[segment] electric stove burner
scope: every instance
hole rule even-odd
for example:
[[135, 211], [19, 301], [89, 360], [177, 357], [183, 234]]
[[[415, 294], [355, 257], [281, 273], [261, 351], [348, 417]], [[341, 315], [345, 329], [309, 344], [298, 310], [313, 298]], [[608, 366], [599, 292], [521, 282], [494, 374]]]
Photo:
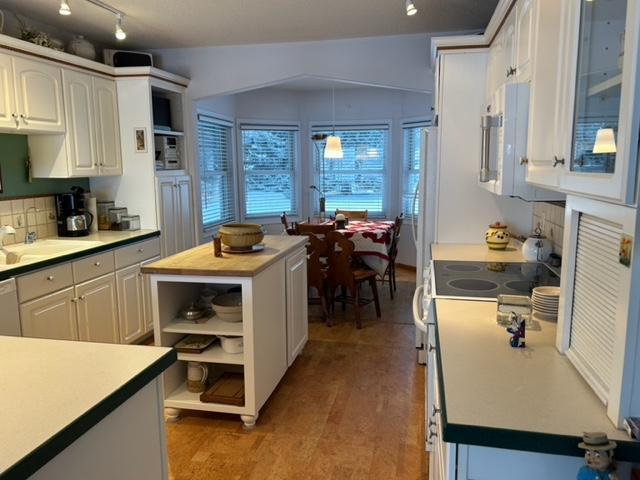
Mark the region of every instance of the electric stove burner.
[[460, 279], [455, 279], [446, 283], [452, 287], [460, 290], [471, 291], [489, 291], [494, 290], [499, 287], [499, 285], [491, 281], [480, 279], [473, 279], [464, 278]]
[[526, 295], [530, 295], [535, 285], [531, 281], [517, 280], [505, 282], [504, 286], [510, 289]]
[[471, 264], [465, 264], [459, 263], [461, 264], [450, 264], [445, 266], [446, 269], [451, 271], [458, 272], [477, 272], [481, 270], [481, 267]]

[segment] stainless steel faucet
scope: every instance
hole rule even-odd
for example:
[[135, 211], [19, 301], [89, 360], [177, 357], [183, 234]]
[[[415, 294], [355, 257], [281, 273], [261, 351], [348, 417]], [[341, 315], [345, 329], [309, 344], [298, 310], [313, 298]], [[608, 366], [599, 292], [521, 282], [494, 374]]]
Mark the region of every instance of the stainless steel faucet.
[[26, 209], [25, 214], [26, 229], [25, 240], [25, 244], [30, 244], [34, 243], [37, 239], [37, 233], [34, 231], [30, 231], [29, 223], [29, 219], [28, 215], [30, 210], [33, 210], [35, 214], [36, 213], [38, 212], [37, 208], [33, 206]]

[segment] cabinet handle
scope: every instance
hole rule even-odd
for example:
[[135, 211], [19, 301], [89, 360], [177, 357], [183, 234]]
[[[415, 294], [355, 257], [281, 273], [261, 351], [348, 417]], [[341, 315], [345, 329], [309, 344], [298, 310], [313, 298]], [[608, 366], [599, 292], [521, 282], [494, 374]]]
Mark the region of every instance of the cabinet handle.
[[434, 438], [432, 437], [436, 437], [438, 436], [437, 432], [435, 432], [430, 429], [429, 432], [429, 439]]
[[436, 422], [430, 419], [429, 420], [428, 424], [428, 428], [430, 431], [432, 427], [436, 426]]
[[93, 264], [97, 267], [100, 267], [101, 266], [101, 262], [99, 261], [97, 261]]
[[436, 350], [436, 347], [434, 345], [430, 344], [428, 346], [428, 352], [431, 352]]
[[49, 281], [53, 281], [54, 280], [54, 276], [52, 275], [50, 275], [45, 278]]
[[143, 253], [144, 252], [144, 248], [139, 248], [138, 251], [139, 253]]
[[521, 158], [520, 156], [519, 163], [521, 165], [525, 165], [529, 163], [529, 159], [527, 157], [523, 156]]
[[556, 156], [554, 156], [553, 167], [555, 168], [558, 164], [565, 165], [565, 159], [563, 158], [559, 158]]
[[83, 301], [86, 299], [86, 296], [84, 295], [82, 295], [78, 298]]
[[20, 114], [20, 117], [25, 124], [29, 123], [27, 122], [28, 118], [25, 114]]
[[19, 122], [18, 115], [16, 113], [12, 113], [12, 118], [13, 118], [16, 125], [17, 128], [19, 126]]
[[71, 301], [72, 303], [76, 303], [78, 302], [78, 298], [72, 298]]
[[515, 67], [509, 67], [507, 70], [507, 78], [516, 74], [517, 70]]
[[441, 410], [441, 409], [436, 407], [435, 405], [432, 405], [432, 416], [434, 416], [442, 411]]

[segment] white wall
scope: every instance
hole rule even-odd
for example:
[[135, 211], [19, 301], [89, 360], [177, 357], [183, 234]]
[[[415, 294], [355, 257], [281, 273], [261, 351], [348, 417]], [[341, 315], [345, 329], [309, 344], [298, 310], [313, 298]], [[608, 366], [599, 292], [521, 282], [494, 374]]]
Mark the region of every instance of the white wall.
[[233, 93], [278, 83], [286, 79], [308, 76], [315, 76], [357, 82], [374, 85], [429, 92], [433, 90], [433, 77], [429, 64], [429, 54], [430, 36], [426, 34], [408, 35], [294, 43], [154, 50], [159, 67], [191, 78], [189, 93], [191, 98], [196, 99], [223, 94]]
[[[300, 218], [305, 218], [313, 213], [315, 197], [307, 187], [314, 183], [312, 165], [312, 145], [309, 128], [311, 122], [332, 122], [331, 92], [327, 90], [293, 90], [281, 88], [263, 88], [247, 92], [198, 101], [197, 107], [240, 120], [285, 121], [300, 124], [300, 151], [302, 204]], [[392, 219], [401, 212], [402, 151], [402, 121], [409, 118], [430, 118], [431, 95], [393, 89], [370, 87], [337, 88], [335, 92], [336, 123], [367, 122], [390, 122], [389, 163], [387, 185], [388, 195], [387, 216]], [[416, 250], [411, 239], [410, 225], [406, 225], [401, 240], [398, 262], [409, 265], [415, 265]], [[267, 226], [268, 231], [278, 232], [282, 229], [279, 224]]]

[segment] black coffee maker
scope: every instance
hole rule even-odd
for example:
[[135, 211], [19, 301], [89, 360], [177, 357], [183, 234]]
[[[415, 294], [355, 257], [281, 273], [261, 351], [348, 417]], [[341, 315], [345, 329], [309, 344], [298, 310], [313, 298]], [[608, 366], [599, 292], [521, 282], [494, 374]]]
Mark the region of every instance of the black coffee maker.
[[77, 186], [73, 186], [70, 193], [56, 194], [56, 212], [57, 218], [58, 236], [65, 237], [76, 237], [89, 235], [89, 228], [94, 219], [92, 214], [86, 211], [85, 206], [84, 188]]

